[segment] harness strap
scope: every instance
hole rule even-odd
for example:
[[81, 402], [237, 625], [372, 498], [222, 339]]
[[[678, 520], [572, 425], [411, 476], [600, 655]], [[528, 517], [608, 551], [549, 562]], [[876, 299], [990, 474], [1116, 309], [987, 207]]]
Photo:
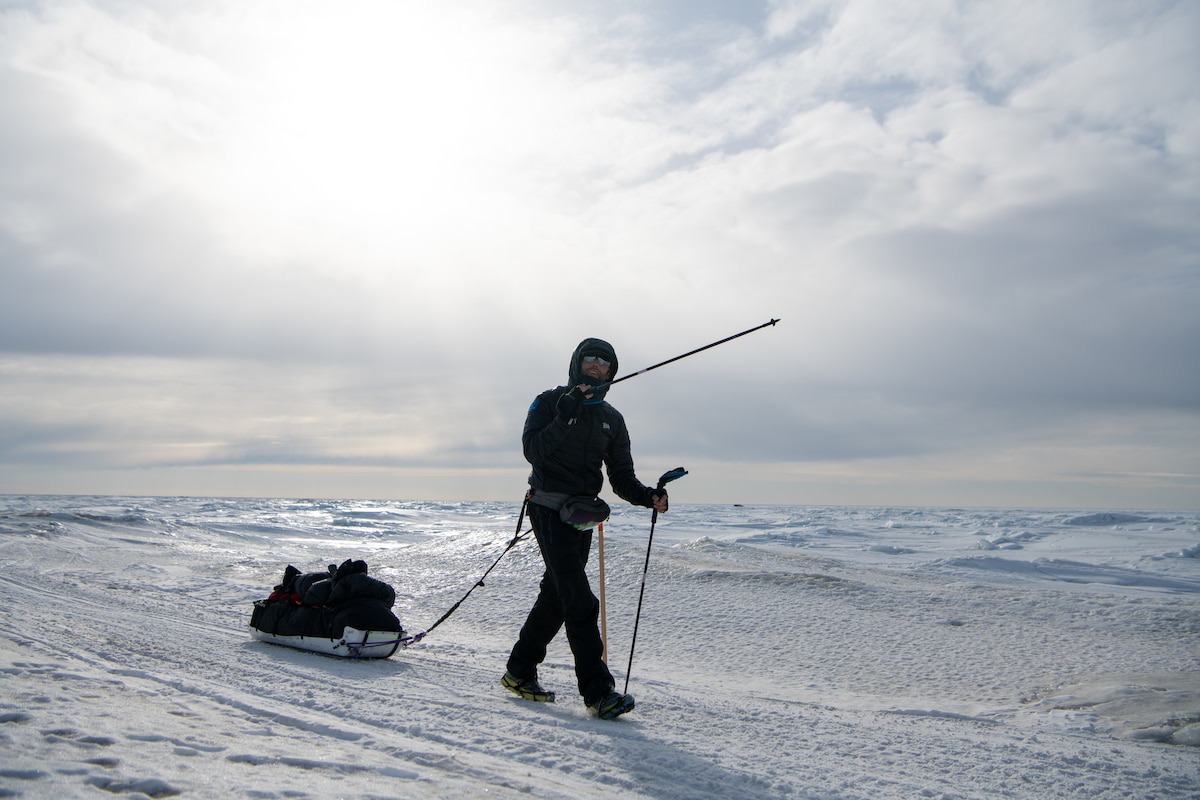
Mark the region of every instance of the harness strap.
[[532, 490], [526, 493], [520, 512], [515, 534], [494, 562], [460, 599], [432, 625], [426, 630], [416, 634], [405, 645], [414, 644], [430, 633], [455, 612], [476, 588], [485, 585], [484, 580], [487, 576], [498, 564], [505, 554], [526, 537], [532, 528], [522, 533], [521, 529], [524, 521]]

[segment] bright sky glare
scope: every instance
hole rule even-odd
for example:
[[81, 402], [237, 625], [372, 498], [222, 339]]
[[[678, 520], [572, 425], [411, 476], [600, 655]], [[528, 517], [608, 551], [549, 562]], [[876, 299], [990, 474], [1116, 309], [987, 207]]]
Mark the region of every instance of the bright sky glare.
[[0, 6], [0, 492], [360, 497], [415, 499], [520, 499], [527, 471], [518, 443], [528, 401], [566, 378], [567, 356], [586, 335], [613, 341], [626, 373], [777, 317], [780, 325], [619, 385], [609, 397], [628, 420], [643, 481], [683, 463], [691, 472], [681, 502], [1200, 508], [1200, 110], [1200, 8], [1191, 2], [886, 2], [871, 0], [628, 3], [466, 2], [443, 7], [385, 2], [49, 2]]

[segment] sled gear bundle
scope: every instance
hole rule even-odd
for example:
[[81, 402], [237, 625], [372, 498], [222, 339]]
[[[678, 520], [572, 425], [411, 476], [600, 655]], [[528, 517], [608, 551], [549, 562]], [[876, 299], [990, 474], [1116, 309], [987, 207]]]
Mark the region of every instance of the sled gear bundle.
[[337, 566], [331, 564], [325, 572], [303, 573], [290, 564], [286, 569], [281, 582], [267, 599], [255, 602], [250, 621], [251, 634], [255, 639], [311, 651], [352, 658], [387, 658], [408, 641], [403, 628], [391, 609], [395, 600], [395, 591], [389, 584], [369, 576], [366, 562], [348, 560]]

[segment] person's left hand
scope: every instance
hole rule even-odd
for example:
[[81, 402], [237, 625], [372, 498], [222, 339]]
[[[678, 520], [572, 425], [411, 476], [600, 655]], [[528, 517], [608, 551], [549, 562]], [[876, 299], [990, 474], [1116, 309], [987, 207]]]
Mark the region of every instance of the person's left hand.
[[655, 490], [652, 495], [653, 499], [653, 507], [656, 512], [661, 513], [666, 513], [668, 509], [668, 496], [666, 490]]

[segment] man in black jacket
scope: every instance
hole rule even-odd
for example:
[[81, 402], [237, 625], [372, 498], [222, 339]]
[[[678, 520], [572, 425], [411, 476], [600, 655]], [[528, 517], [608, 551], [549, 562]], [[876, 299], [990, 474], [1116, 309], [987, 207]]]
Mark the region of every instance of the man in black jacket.
[[607, 517], [607, 507], [596, 498], [603, 486], [602, 466], [607, 470], [610, 486], [626, 502], [667, 512], [667, 492], [645, 486], [636, 476], [627, 429], [622, 415], [604, 399], [608, 382], [615, 378], [618, 366], [615, 350], [604, 340], [589, 338], [580, 343], [572, 355], [568, 383], [540, 394], [528, 411], [522, 439], [525, 458], [531, 463], [528, 514], [546, 566], [537, 597], [508, 660], [502, 685], [525, 699], [552, 702], [555, 694], [540, 687], [536, 668], [545, 658], [548, 644], [563, 626], [574, 656], [578, 688], [589, 710], [608, 720], [634, 709], [633, 697], [614, 691], [614, 679], [602, 658], [603, 646], [598, 627], [599, 603], [591, 589], [585, 570], [590, 550], [594, 525]]

